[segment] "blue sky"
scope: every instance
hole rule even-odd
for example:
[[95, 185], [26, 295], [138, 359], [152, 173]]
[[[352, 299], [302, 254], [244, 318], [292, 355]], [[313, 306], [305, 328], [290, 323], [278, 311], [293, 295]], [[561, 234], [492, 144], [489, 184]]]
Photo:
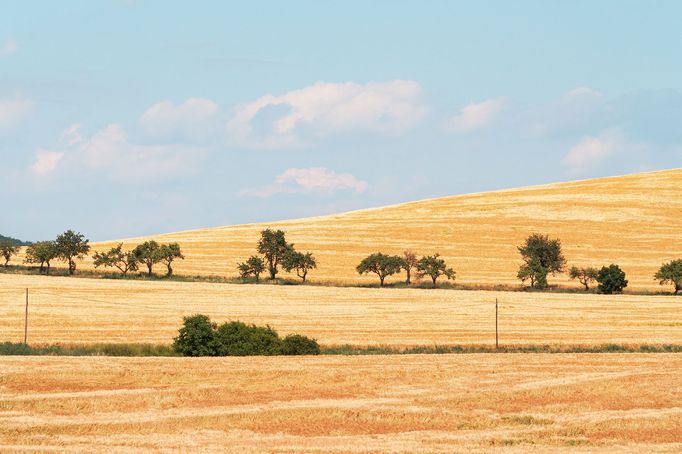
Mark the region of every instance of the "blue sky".
[[95, 241], [185, 229], [317, 215], [438, 196], [682, 166], [682, 2], [583, 1], [401, 2], [397, 1], [177, 2], [140, 0], [64, 2], [0, 1], [0, 167], [3, 177], [1, 233], [30, 240], [49, 238], [70, 227], [81, 231]]

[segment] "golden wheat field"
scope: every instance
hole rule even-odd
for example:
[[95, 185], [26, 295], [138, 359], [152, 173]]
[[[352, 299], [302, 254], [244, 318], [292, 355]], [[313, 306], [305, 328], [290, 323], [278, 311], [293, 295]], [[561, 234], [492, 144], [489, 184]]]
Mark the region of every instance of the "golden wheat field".
[[679, 378], [682, 354], [598, 354], [594, 355], [544, 354], [481, 354], [473, 355], [417, 355], [366, 357], [143, 358], [66, 357], [0, 358], [0, 452], [130, 452], [148, 450], [167, 452], [363, 452], [440, 453], [463, 452], [680, 452], [682, 448], [682, 383]]
[[671, 296], [610, 295], [384, 288], [260, 285], [93, 279], [0, 274], [0, 341], [23, 341], [24, 317], [24, 289], [29, 287], [29, 343], [152, 342], [169, 343], [176, 334], [184, 316], [203, 312], [218, 322], [238, 319], [249, 323], [270, 324], [282, 334], [297, 333], [313, 336], [323, 344], [386, 345], [493, 344], [495, 332], [495, 298], [499, 301], [500, 341], [505, 344], [594, 344], [611, 342], [620, 343], [682, 343], [682, 298]]
[[[561, 239], [569, 265], [598, 266], [618, 263], [628, 275], [631, 289], [659, 289], [652, 277], [662, 262], [682, 257], [682, 168], [664, 171], [440, 198], [328, 216], [279, 222], [211, 228], [125, 240], [128, 247], [149, 238], [165, 242], [180, 242], [187, 260], [176, 264], [176, 272], [185, 274], [236, 276], [236, 264], [253, 254], [260, 230], [267, 227], [286, 230], [288, 239], [302, 250], [314, 251], [320, 268], [311, 273], [311, 280], [338, 282], [370, 282], [374, 276], [359, 277], [354, 268], [365, 255], [377, 251], [399, 254], [407, 248], [421, 254], [439, 253], [456, 269], [458, 282], [470, 284], [518, 284], [516, 273], [520, 261], [516, 247], [532, 232], [541, 232]], [[549, 282], [579, 287], [564, 275]], [[94, 244], [96, 250], [111, 247], [116, 241]]]

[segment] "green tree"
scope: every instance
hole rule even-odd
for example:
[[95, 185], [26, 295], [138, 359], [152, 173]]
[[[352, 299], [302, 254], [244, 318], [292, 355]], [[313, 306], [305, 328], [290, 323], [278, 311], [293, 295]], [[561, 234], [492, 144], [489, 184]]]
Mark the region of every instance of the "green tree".
[[590, 282], [594, 282], [597, 280], [598, 272], [597, 268], [589, 267], [580, 267], [572, 266], [569, 271], [569, 277], [572, 279], [577, 279], [584, 286], [586, 291], [589, 290]]
[[82, 259], [86, 256], [90, 249], [89, 240], [85, 238], [83, 234], [72, 230], [68, 230], [57, 237], [55, 242], [57, 253], [57, 257], [68, 263], [68, 271], [70, 275], [74, 275], [76, 268], [75, 259]]
[[406, 279], [405, 283], [409, 286], [411, 283], [411, 270], [417, 267], [418, 261], [416, 254], [410, 250], [406, 250], [403, 254], [402, 261], [403, 259], [402, 267], [406, 273]]
[[216, 324], [211, 322], [208, 316], [201, 314], [195, 315], [183, 318], [183, 327], [180, 328], [178, 336], [174, 340], [173, 347], [175, 351], [185, 356], [216, 356], [218, 353], [219, 344], [216, 339]]
[[284, 256], [292, 245], [287, 244], [285, 237], [285, 232], [281, 230], [275, 230], [267, 229], [262, 231], [261, 232], [261, 237], [257, 245], [257, 251], [264, 255], [267, 266], [271, 279], [275, 279], [278, 272], [279, 263], [283, 260]]
[[440, 258], [439, 253], [432, 256], [425, 256], [420, 259], [417, 264], [417, 270], [420, 278], [428, 275], [432, 280], [434, 289], [437, 285], [436, 281], [440, 276], [444, 276], [448, 279], [455, 279], [455, 272], [452, 268], [448, 268], [445, 261]]
[[51, 241], [41, 241], [27, 246], [25, 257], [25, 262], [31, 264], [39, 264], [39, 272], [42, 273], [46, 270], [49, 275], [51, 265], [50, 262], [57, 257], [58, 251], [55, 242]]
[[626, 275], [619, 266], [615, 264], [612, 264], [606, 268], [606, 266], [602, 267], [598, 274], [597, 279], [600, 292], [606, 294], [621, 293], [628, 284], [628, 280], [625, 279]]
[[523, 281], [530, 279], [532, 287], [543, 288], [547, 287], [547, 275], [551, 273], [553, 275], [564, 270], [566, 262], [562, 252], [560, 239], [551, 239], [546, 235], [542, 235], [536, 233], [529, 236], [525, 241], [523, 245], [517, 248], [522, 256], [524, 262], [520, 267], [517, 277]]
[[247, 259], [247, 262], [239, 263], [237, 267], [239, 271], [241, 279], [245, 279], [251, 276], [255, 277], [256, 282], [259, 282], [259, 275], [265, 271], [265, 264], [262, 258], [256, 256], [252, 256]]
[[403, 261], [401, 257], [388, 255], [379, 252], [370, 255], [361, 261], [361, 262], [356, 268], [357, 272], [360, 274], [372, 273], [377, 274], [380, 280], [380, 286], [383, 286], [386, 277], [400, 272], [403, 266]]
[[135, 247], [132, 252], [137, 262], [143, 264], [147, 267], [148, 273], [147, 271], [148, 276], [152, 276], [153, 272], [153, 266], [161, 260], [161, 257], [159, 253], [160, 245], [156, 241], [150, 240], [152, 241], [147, 241]]
[[115, 247], [113, 247], [109, 250], [104, 252], [96, 252], [93, 256], [95, 269], [101, 266], [108, 267], [116, 267], [124, 276], [130, 271], [138, 271], [138, 262], [133, 251], [124, 251], [122, 242]]
[[523, 284], [528, 280], [531, 287], [545, 288], [547, 284], [546, 275], [547, 277], [547, 270], [541, 266], [539, 260], [535, 259], [531, 259], [530, 261], [521, 265], [517, 273], [517, 277]]
[[156, 252], [158, 261], [163, 263], [167, 268], [167, 277], [171, 277], [173, 275], [173, 271], [172, 264], [175, 259], [184, 259], [179, 243], [172, 243], [165, 245], [160, 245]]
[[4, 266], [7, 267], [11, 257], [17, 253], [19, 248], [15, 246], [13, 242], [9, 240], [0, 240], [0, 254], [5, 260]]
[[282, 259], [282, 266], [286, 272], [290, 272], [295, 269], [297, 276], [301, 278], [303, 283], [305, 283], [308, 272], [317, 267], [317, 261], [311, 252], [302, 253], [297, 251], [291, 246]]
[[674, 286], [674, 293], [676, 296], [681, 289], [682, 291], [682, 258], [663, 264], [653, 277], [658, 280], [660, 285], [671, 284]]

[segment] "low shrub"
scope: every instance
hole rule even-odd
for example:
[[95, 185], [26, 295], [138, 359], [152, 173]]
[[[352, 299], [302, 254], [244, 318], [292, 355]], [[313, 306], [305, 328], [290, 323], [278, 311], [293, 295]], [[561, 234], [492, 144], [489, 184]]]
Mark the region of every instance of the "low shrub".
[[302, 335], [293, 334], [285, 337], [282, 341], [282, 354], [287, 355], [320, 355], [320, 347], [316, 340]]
[[207, 315], [199, 314], [183, 318], [183, 326], [179, 331], [178, 337], [174, 339], [173, 347], [176, 352], [180, 353], [184, 356], [217, 356], [219, 345], [216, 339], [216, 324], [211, 322]]
[[237, 356], [278, 355], [282, 353], [282, 343], [276, 331], [269, 326], [263, 327], [259, 327], [255, 325], [248, 325], [242, 322], [236, 321], [222, 324], [217, 330], [215, 339], [218, 345], [217, 354], [220, 356]]
[[18, 355], [25, 356], [34, 354], [33, 350], [27, 345], [22, 343], [2, 342], [4, 343], [0, 343], [0, 355], [9, 355], [7, 356]]
[[209, 316], [198, 314], [193, 316], [186, 317], [178, 335], [174, 340], [173, 349], [184, 356], [260, 356], [285, 355], [313, 355], [320, 354], [320, 347], [316, 340], [300, 335], [289, 335], [282, 340], [274, 329], [269, 326], [261, 326], [251, 325], [238, 321], [227, 322], [219, 326], [211, 322]]

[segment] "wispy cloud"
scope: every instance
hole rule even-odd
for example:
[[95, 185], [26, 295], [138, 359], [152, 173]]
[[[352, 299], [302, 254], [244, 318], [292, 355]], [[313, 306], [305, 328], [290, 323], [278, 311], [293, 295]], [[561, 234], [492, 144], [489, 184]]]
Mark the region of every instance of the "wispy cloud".
[[290, 194], [299, 193], [309, 193], [313, 192], [322, 193], [330, 193], [340, 190], [350, 190], [360, 193], [364, 192], [368, 187], [367, 183], [348, 173], [337, 173], [324, 167], [313, 167], [309, 168], [290, 168], [285, 171], [276, 178], [274, 183], [261, 188], [242, 191], [242, 195], [262, 197], [268, 197], [282, 193]]
[[9, 56], [16, 53], [19, 48], [18, 43], [13, 39], [7, 39], [4, 43], [0, 44], [0, 58]]
[[217, 122], [219, 111], [219, 106], [211, 100], [202, 98], [190, 98], [181, 104], [175, 105], [168, 101], [161, 102], [154, 105], [142, 114], [139, 121], [141, 127], [149, 137], [158, 140], [183, 140], [191, 142], [203, 142], [210, 138], [211, 134], [216, 133], [218, 126]]
[[567, 167], [570, 174], [579, 174], [591, 168], [616, 152], [618, 148], [623, 146], [624, 142], [622, 135], [617, 129], [609, 129], [596, 136], [589, 136], [584, 138], [569, 150], [563, 159], [562, 163]]
[[358, 131], [395, 134], [414, 127], [429, 111], [421, 102], [421, 86], [415, 81], [395, 80], [387, 82], [362, 84], [350, 83], [319, 83], [277, 96], [267, 95], [237, 108], [228, 122], [228, 131], [232, 139], [241, 144], [265, 148], [280, 148], [310, 142], [329, 135]]
[[89, 136], [83, 136], [81, 124], [73, 124], [62, 133], [62, 139], [67, 143], [63, 149], [51, 151], [40, 149], [36, 152], [36, 160], [28, 170], [37, 175], [46, 175], [55, 171], [62, 166], [75, 173], [90, 172], [98, 172], [109, 179], [134, 183], [140, 183], [177, 178], [184, 176], [195, 171], [204, 155], [204, 150], [196, 147], [179, 145], [150, 145], [131, 142], [124, 128], [118, 124], [110, 124]]
[[502, 97], [500, 98], [490, 99], [480, 102], [468, 104], [459, 110], [459, 113], [450, 119], [449, 124], [450, 128], [455, 131], [465, 133], [481, 129], [490, 125], [500, 112], [503, 110], [507, 103], [506, 98]]
[[30, 99], [20, 98], [22, 99], [0, 100], [0, 133], [10, 131], [20, 123], [32, 110], [34, 106], [34, 102]]
[[58, 152], [40, 149], [36, 153], [36, 157], [34, 163], [31, 165], [30, 170], [33, 174], [40, 176], [44, 176], [51, 173], [56, 169], [58, 164], [64, 156], [64, 152]]

